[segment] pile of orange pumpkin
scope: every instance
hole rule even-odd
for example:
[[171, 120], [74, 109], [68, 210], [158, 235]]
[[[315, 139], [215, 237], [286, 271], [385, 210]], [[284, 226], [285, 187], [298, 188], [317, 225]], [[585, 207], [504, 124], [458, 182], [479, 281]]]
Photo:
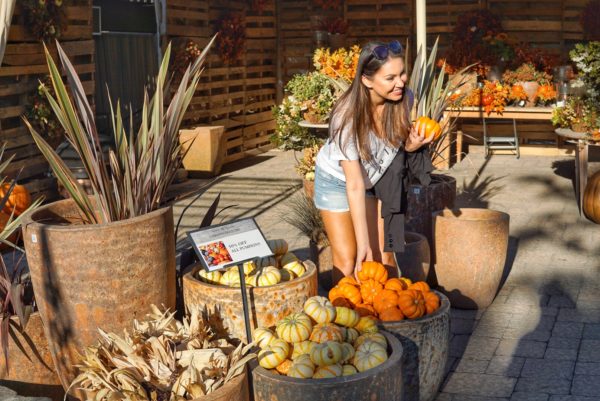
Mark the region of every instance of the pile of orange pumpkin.
[[351, 277], [344, 277], [329, 293], [329, 298], [333, 305], [348, 307], [355, 310], [362, 316], [373, 316], [382, 321], [397, 321], [405, 319], [415, 319], [434, 312], [440, 305], [439, 295], [432, 291], [426, 282], [413, 282], [409, 279], [404, 277], [388, 279], [388, 272], [381, 263], [370, 261], [362, 263], [362, 269], [357, 273], [358, 281]]

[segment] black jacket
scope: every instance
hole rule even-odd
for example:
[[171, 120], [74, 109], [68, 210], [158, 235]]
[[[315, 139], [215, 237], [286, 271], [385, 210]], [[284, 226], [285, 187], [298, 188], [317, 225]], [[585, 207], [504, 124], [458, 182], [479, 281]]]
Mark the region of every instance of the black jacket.
[[406, 193], [409, 185], [417, 181], [422, 185], [429, 185], [431, 181], [430, 174], [433, 170], [429, 149], [425, 147], [413, 152], [407, 152], [403, 149], [400, 149], [389, 167], [373, 188], [376, 196], [382, 203], [381, 216], [384, 220], [384, 252], [404, 252], [404, 215], [407, 205]]

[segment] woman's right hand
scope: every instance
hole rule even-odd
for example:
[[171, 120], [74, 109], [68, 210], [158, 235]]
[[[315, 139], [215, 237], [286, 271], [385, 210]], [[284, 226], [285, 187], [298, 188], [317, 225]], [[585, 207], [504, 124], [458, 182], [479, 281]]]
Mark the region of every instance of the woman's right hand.
[[373, 256], [372, 251], [370, 247], [362, 247], [357, 249], [357, 255], [355, 267], [354, 272], [355, 279], [360, 282], [358, 278], [358, 273], [362, 268], [362, 262], [367, 261], [371, 261], [373, 260]]

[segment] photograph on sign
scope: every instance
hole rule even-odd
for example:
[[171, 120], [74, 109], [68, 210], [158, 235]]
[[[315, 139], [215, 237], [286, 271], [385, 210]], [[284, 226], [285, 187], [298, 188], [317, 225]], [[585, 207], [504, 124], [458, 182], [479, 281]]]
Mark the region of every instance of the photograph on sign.
[[253, 218], [249, 218], [215, 226], [212, 226], [188, 233], [188, 236], [193, 244], [197, 254], [206, 270], [211, 271], [219, 270], [231, 265], [251, 259], [272, 255], [272, 252], [268, 245], [266, 240]]

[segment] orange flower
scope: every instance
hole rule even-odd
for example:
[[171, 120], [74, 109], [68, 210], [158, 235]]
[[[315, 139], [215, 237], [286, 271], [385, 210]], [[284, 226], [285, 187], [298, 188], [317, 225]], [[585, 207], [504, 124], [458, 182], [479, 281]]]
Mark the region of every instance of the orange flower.
[[546, 103], [555, 100], [557, 95], [556, 91], [553, 86], [553, 85], [550, 84], [540, 85], [536, 94], [536, 98], [540, 101], [544, 103]]
[[523, 86], [518, 84], [514, 84], [511, 88], [510, 94], [509, 95], [509, 99], [512, 101], [518, 102], [523, 100], [527, 100], [528, 97], [524, 90]]

